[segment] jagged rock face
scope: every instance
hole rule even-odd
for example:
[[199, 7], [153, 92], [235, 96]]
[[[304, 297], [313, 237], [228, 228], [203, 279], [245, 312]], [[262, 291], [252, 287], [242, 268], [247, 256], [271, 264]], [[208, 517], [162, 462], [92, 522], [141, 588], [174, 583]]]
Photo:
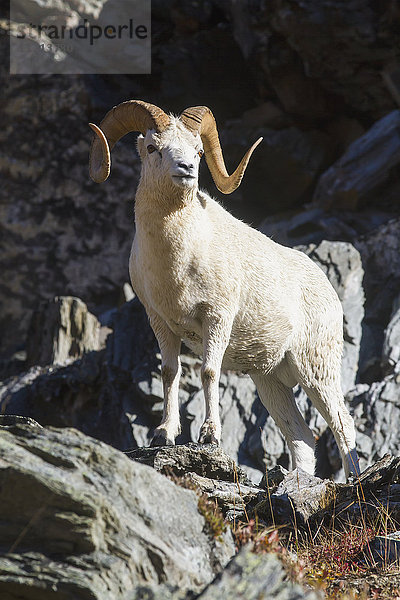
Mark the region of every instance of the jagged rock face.
[[362, 322], [364, 315], [364, 294], [362, 284], [364, 273], [359, 252], [349, 243], [323, 241], [317, 246], [311, 244], [306, 248], [302, 248], [311, 259], [318, 264], [325, 273], [337, 293], [342, 305], [344, 316], [344, 353], [342, 363], [342, 388], [344, 393], [354, 386], [356, 380], [362, 331]]
[[361, 381], [369, 383], [382, 379], [382, 371], [381, 367], [385, 328], [389, 325], [394, 303], [399, 294], [400, 286], [400, 218], [395, 218], [377, 228], [371, 233], [356, 240], [355, 245], [360, 254], [365, 272], [364, 287], [366, 297], [365, 312], [365, 317], [363, 325], [363, 339], [360, 356]]
[[[382, 354], [382, 367], [385, 373], [388, 374], [394, 371], [398, 373], [400, 372], [400, 308], [396, 308], [393, 312], [391, 319], [384, 333], [384, 340]], [[400, 296], [395, 303], [395, 306], [399, 306]]]
[[365, 384], [359, 384], [348, 396], [348, 400], [355, 418], [357, 434], [357, 446], [359, 450], [361, 468], [368, 466], [386, 453], [398, 456], [400, 451], [400, 443], [397, 426], [400, 416], [400, 376], [398, 371], [387, 377], [382, 381], [373, 383], [369, 386]]
[[[382, 78], [381, 70], [392, 65], [395, 53], [400, 51], [397, 45], [393, 54], [393, 42], [399, 37], [396, 28], [397, 10], [390, 1], [372, 5], [366, 0], [362, 0], [354, 3], [307, 1], [274, 0], [265, 11], [272, 9], [272, 28], [283, 37], [287, 45], [294, 51], [296, 58], [300, 58], [306, 77], [303, 76], [304, 85], [315, 83], [321, 107], [320, 114], [326, 113], [333, 107], [330, 103], [335, 98], [358, 111], [379, 118], [393, 107], [394, 103]], [[281, 96], [287, 88], [280, 82], [285, 80], [281, 73], [283, 65], [280, 63], [281, 70], [277, 69], [275, 89]], [[372, 59], [379, 54], [379, 64]], [[272, 80], [274, 83], [274, 71], [272, 71]], [[312, 98], [310, 91], [307, 98]]]
[[[88, 125], [91, 103], [91, 99], [82, 78], [32, 76], [9, 78], [6, 64], [0, 72], [3, 97], [3, 108], [0, 122], [4, 149], [0, 157], [0, 167], [3, 183], [0, 190], [0, 209], [2, 256], [2, 284], [0, 294], [0, 333], [3, 355], [9, 353], [25, 338], [32, 311], [41, 300], [45, 301], [58, 295], [74, 295], [97, 307], [117, 303], [119, 286], [126, 280], [128, 258], [133, 235], [132, 205], [139, 161], [132, 149], [122, 144], [115, 150], [113, 172], [107, 184], [99, 186], [90, 181], [88, 174], [88, 156], [92, 135]], [[3, 34], [0, 41], [4, 54], [8, 38]]]
[[227, 532], [217, 540], [208, 534], [205, 519], [198, 511], [198, 498], [193, 491], [183, 489], [149, 467], [134, 462], [113, 448], [71, 429], [59, 430], [25, 426], [15, 426], [0, 430], [0, 469], [2, 517], [1, 527], [0, 592], [1, 597], [50, 598], [61, 597], [65, 600], [119, 598], [128, 590], [145, 583], [163, 583], [178, 587], [182, 590], [200, 591], [225, 565], [234, 552], [231, 534]]

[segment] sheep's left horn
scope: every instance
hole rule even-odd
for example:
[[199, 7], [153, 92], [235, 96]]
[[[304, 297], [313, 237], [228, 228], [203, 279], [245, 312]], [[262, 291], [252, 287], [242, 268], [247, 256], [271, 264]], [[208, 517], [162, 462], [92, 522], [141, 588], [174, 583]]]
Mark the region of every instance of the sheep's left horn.
[[91, 178], [96, 182], [100, 183], [106, 180], [110, 173], [111, 161], [110, 152], [119, 139], [128, 133], [134, 131], [138, 131], [145, 135], [147, 130], [152, 129], [160, 132], [166, 129], [170, 122], [169, 116], [157, 106], [138, 100], [131, 100], [122, 103], [114, 107], [109, 111], [101, 122], [99, 127], [91, 123], [89, 124], [96, 135], [92, 143], [89, 160], [89, 170]]
[[194, 133], [199, 133], [203, 143], [207, 163], [216, 186], [223, 194], [231, 194], [240, 184], [252, 153], [263, 138], [259, 138], [247, 151], [233, 174], [229, 175], [226, 169], [221, 147], [218, 134], [217, 126], [213, 115], [210, 109], [204, 106], [199, 106], [186, 109], [180, 116], [180, 119], [187, 128]]

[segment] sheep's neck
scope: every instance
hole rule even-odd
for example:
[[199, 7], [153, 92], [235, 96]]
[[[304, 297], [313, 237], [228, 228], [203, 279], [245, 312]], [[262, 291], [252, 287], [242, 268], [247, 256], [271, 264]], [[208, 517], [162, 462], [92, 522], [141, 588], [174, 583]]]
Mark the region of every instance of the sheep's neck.
[[185, 209], [189, 209], [197, 202], [198, 190], [197, 186], [189, 189], [180, 188], [171, 184], [168, 189], [163, 188], [162, 190], [156, 186], [151, 187], [141, 180], [137, 190], [135, 202], [135, 211], [136, 223], [142, 219], [154, 221], [161, 221], [176, 213], [185, 212]]
[[193, 235], [194, 230], [202, 227], [202, 218], [204, 211], [198, 197], [198, 190], [194, 189], [188, 192], [162, 198], [161, 196], [151, 196], [148, 189], [141, 190], [139, 186], [136, 196], [135, 210], [136, 232], [138, 252], [143, 255], [150, 256], [166, 270], [173, 265], [174, 260], [178, 262], [191, 255], [190, 248], [198, 243], [200, 235]]

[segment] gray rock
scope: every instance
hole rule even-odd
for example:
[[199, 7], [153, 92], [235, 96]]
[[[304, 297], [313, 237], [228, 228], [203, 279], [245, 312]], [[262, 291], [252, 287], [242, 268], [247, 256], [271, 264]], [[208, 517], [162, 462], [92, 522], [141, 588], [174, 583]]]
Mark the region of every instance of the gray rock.
[[236, 520], [241, 517], [245, 516], [246, 506], [263, 493], [259, 487], [255, 487], [241, 468], [219, 447], [215, 445], [202, 445], [190, 443], [189, 444], [169, 447], [140, 448], [127, 453], [129, 457], [144, 464], [146, 464], [167, 475], [185, 479], [185, 484], [206, 495], [210, 499], [215, 501], [225, 515], [230, 512], [229, 518]]
[[400, 558], [400, 531], [397, 531], [386, 536], [376, 536], [371, 540], [370, 545], [373, 557], [376, 563], [377, 564], [384, 567], [392, 563], [398, 563]]
[[233, 599], [260, 600], [274, 599], [285, 600], [299, 600], [303, 598], [309, 600], [322, 600], [323, 593], [304, 588], [287, 580], [282, 563], [274, 553], [260, 554], [254, 554], [249, 546], [245, 546], [235, 557], [218, 577], [198, 596], [198, 600], [214, 600], [218, 598], [229, 600]]
[[135, 589], [130, 591], [125, 595], [123, 596], [122, 600], [188, 600], [188, 594], [184, 591], [174, 586], [169, 586], [165, 584], [153, 584], [151, 585], [147, 584], [135, 587]]
[[330, 503], [322, 510], [314, 515], [310, 524], [311, 528], [315, 526], [319, 527], [321, 523], [332, 523], [333, 515], [337, 525], [347, 527], [350, 522], [360, 523], [361, 518], [364, 523], [382, 523], [383, 514], [381, 509], [385, 506], [385, 514], [390, 515], [390, 523], [397, 523], [400, 518], [400, 458], [386, 454], [362, 472], [359, 478], [347, 484], [336, 484], [334, 502]]
[[181, 445], [169, 447], [164, 447], [142, 448], [128, 452], [127, 455], [134, 460], [153, 467], [158, 471], [168, 474], [173, 473], [178, 476], [182, 476], [188, 473], [195, 473], [203, 477], [221, 481], [238, 482], [242, 484], [250, 485], [251, 483], [244, 471], [236, 465], [233, 459], [224, 452], [222, 448], [214, 444], [208, 444], [204, 445], [190, 443], [185, 446]]
[[285, 476], [276, 489], [270, 496], [258, 503], [254, 508], [254, 513], [259, 518], [269, 523], [273, 522], [277, 524], [287, 525], [291, 523], [294, 527], [302, 526], [312, 517], [323, 508], [330, 504], [335, 494], [335, 484], [329, 480], [323, 480], [317, 477], [311, 475], [298, 468], [296, 468]]
[[394, 371], [400, 372], [400, 307], [393, 313], [388, 325], [385, 330], [382, 353], [382, 366], [383, 370], [386, 375]]
[[[398, 134], [398, 129], [400, 125], [400, 110], [395, 110], [375, 123], [368, 132], [352, 143], [342, 157], [327, 170], [320, 178], [313, 197], [314, 203], [325, 208], [334, 207], [353, 210], [364, 203], [373, 200], [377, 192], [382, 192], [381, 187], [390, 177], [391, 172], [400, 162], [400, 142]], [[396, 179], [394, 179], [394, 185], [397, 192]]]
[[140, 585], [161, 583], [198, 593], [223, 567], [235, 551], [229, 531], [217, 540], [209, 537], [204, 519], [198, 511], [198, 498], [194, 492], [183, 489], [149, 467], [130, 460], [120, 452], [75, 430], [70, 429], [58, 430], [17, 425], [0, 431], [0, 500], [2, 508], [1, 532], [0, 597], [53, 598], [55, 590], [65, 600], [113, 598], [117, 600], [130, 589]]
[[393, 303], [399, 294], [400, 286], [400, 218], [397, 217], [382, 225], [372, 232], [356, 240], [354, 244], [360, 254], [365, 272], [364, 283], [364, 289], [366, 297], [365, 310], [365, 317], [363, 325], [363, 337], [360, 354], [360, 381], [370, 383], [381, 380], [383, 375], [381, 368], [382, 350], [384, 339], [384, 330], [389, 324], [393, 308]]
[[[91, 136], [87, 122], [97, 121], [95, 97], [88, 89], [88, 80], [81, 76], [63, 77], [34, 76], [20, 77], [18, 86], [15, 79], [9, 77], [9, 66], [0, 69], [0, 76], [4, 97], [1, 125], [5, 132], [4, 145], [9, 149], [0, 156], [0, 168], [5, 182], [1, 189], [0, 215], [2, 226], [2, 286], [0, 292], [0, 333], [3, 357], [24, 342], [33, 310], [41, 302], [58, 295], [72, 295], [84, 299], [91, 311], [96, 303], [101, 311], [117, 302], [120, 287], [125, 281], [133, 230], [128, 203], [131, 199], [130, 186], [134, 186], [140, 163], [132, 148], [122, 142], [113, 152], [113, 174], [106, 186], [99, 186], [89, 180], [87, 165]], [[9, 41], [7, 34], [1, 36], [2, 52], [7, 52]], [[31, 7], [43, 12], [39, 2], [29, 2]], [[90, 4], [100, 6], [102, 0]]]
[[310, 258], [320, 266], [335, 289], [342, 304], [344, 316], [344, 354], [342, 362], [342, 388], [345, 393], [355, 384], [358, 368], [358, 361], [362, 332], [362, 322], [364, 314], [364, 294], [362, 284], [364, 273], [359, 252], [350, 244], [345, 242], [337, 242], [323, 241], [317, 246], [312, 244], [303, 249]]
[[55, 365], [44, 367], [35, 366], [24, 373], [0, 383], [0, 400], [4, 413], [32, 417], [43, 425], [53, 425], [58, 427], [73, 426], [120, 449], [128, 449], [149, 445], [153, 431], [159, 421], [159, 414], [154, 410], [154, 401], [160, 400], [151, 396], [145, 397], [140, 391], [140, 386], [159, 376], [159, 360], [157, 356], [157, 345], [143, 308], [137, 300], [132, 300], [114, 314], [113, 334], [108, 337], [106, 350], [88, 352], [80, 359], [65, 366]]
[[28, 335], [27, 350], [27, 362], [28, 366], [37, 365], [64, 364], [72, 359], [80, 358], [86, 352], [99, 350], [101, 346], [100, 339], [100, 323], [94, 315], [89, 312], [84, 302], [78, 298], [61, 296], [40, 304], [33, 315]]
[[269, 490], [275, 491], [279, 485], [285, 478], [288, 474], [288, 471], [280, 466], [281, 465], [277, 465], [269, 470], [262, 478], [260, 482], [260, 487], [268, 491]]
[[400, 417], [400, 374], [395, 373], [387, 377], [383, 381], [374, 383], [370, 386], [364, 384], [357, 387], [346, 396], [355, 420], [357, 436], [356, 441], [360, 457], [361, 470], [371, 464], [387, 453], [397, 456], [400, 454], [400, 440], [397, 427]]

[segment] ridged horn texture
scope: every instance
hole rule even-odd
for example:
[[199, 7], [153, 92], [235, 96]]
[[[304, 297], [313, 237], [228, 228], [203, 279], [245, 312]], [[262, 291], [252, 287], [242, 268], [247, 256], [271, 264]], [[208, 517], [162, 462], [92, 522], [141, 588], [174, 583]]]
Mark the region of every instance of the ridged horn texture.
[[233, 174], [229, 175], [226, 169], [221, 147], [218, 134], [217, 126], [213, 115], [210, 109], [205, 106], [189, 107], [180, 115], [180, 119], [188, 130], [194, 133], [199, 133], [202, 140], [207, 163], [215, 184], [220, 191], [225, 194], [231, 194], [240, 184], [252, 153], [263, 138], [259, 138], [247, 151]]
[[90, 152], [89, 163], [89, 168], [90, 176], [95, 182], [100, 183], [106, 180], [110, 174], [111, 160], [110, 153], [116, 142], [129, 132], [136, 131], [140, 132], [144, 135], [149, 129], [154, 129], [158, 132], [161, 132], [167, 128], [170, 122], [169, 116], [158, 107], [152, 104], [137, 100], [131, 100], [122, 103], [114, 107], [109, 111], [101, 122], [99, 127], [91, 123], [88, 123], [96, 135], [93, 140]]

